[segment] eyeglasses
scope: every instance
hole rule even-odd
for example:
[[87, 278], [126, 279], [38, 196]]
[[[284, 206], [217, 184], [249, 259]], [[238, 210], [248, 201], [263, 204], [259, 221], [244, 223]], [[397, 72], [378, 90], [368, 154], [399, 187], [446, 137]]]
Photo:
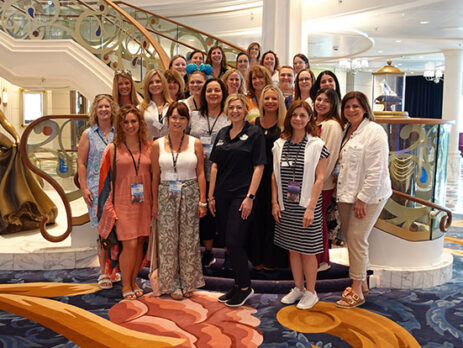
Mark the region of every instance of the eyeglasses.
[[119, 75], [124, 73], [125, 74], [131, 75], [131, 71], [125, 69], [123, 70], [116, 70], [116, 71], [115, 75]]

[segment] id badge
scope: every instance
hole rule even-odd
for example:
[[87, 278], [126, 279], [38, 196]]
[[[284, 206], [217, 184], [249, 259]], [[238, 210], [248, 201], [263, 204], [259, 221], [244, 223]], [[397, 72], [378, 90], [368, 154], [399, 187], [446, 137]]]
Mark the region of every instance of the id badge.
[[205, 144], [203, 145], [204, 153], [205, 157], [208, 158], [209, 158], [210, 155], [212, 151], [213, 145], [211, 144]]
[[208, 145], [212, 144], [212, 137], [210, 136], [202, 136], [201, 135], [200, 140], [203, 145]]
[[339, 174], [340, 170], [340, 166], [339, 162], [337, 162], [332, 172], [332, 176], [337, 177]]
[[144, 201], [144, 197], [143, 184], [141, 183], [136, 183], [131, 185], [131, 197], [132, 203], [140, 203]]
[[301, 187], [301, 183], [296, 181], [290, 181], [288, 182], [287, 193], [287, 200], [291, 202], [299, 203], [300, 199]]
[[169, 195], [179, 195], [181, 194], [182, 182], [180, 181], [170, 181], [169, 184]]

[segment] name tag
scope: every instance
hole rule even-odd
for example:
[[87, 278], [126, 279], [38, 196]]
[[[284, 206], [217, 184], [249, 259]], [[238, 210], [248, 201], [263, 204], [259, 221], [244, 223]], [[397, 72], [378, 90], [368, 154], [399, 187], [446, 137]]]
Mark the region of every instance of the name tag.
[[144, 201], [144, 197], [143, 184], [141, 183], [136, 183], [131, 185], [131, 199], [132, 203], [140, 203]]
[[181, 195], [182, 182], [180, 181], [170, 181], [169, 184], [169, 195]]
[[301, 187], [301, 182], [294, 181], [290, 181], [288, 182], [287, 193], [287, 200], [291, 202], [299, 203], [300, 199]]
[[212, 137], [210, 136], [202, 136], [201, 135], [200, 140], [203, 145], [207, 145], [212, 144]]
[[292, 165], [292, 162], [288, 161], [282, 161], [281, 163], [281, 167], [288, 167]]
[[204, 153], [205, 157], [208, 158], [209, 158], [210, 155], [212, 150], [213, 146], [212, 144], [205, 144], [203, 145]]

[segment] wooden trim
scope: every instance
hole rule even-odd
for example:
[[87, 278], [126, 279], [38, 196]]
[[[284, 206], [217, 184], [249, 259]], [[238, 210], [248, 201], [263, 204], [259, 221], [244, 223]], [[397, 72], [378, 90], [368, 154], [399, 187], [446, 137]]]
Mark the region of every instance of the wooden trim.
[[72, 231], [72, 213], [70, 204], [63, 189], [61, 187], [56, 181], [43, 171], [32, 165], [27, 154], [27, 140], [30, 134], [36, 125], [44, 121], [51, 119], [83, 119], [88, 118], [88, 115], [53, 115], [45, 116], [34, 121], [29, 124], [24, 131], [21, 137], [19, 149], [20, 151], [21, 158], [25, 166], [34, 173], [45, 180], [56, 190], [62, 201], [65, 209], [67, 224], [66, 232], [58, 236], [54, 236], [48, 233], [46, 229], [46, 223], [49, 218], [44, 214], [40, 223], [40, 232], [45, 239], [51, 242], [59, 242], [64, 240], [69, 236]]
[[447, 232], [449, 227], [451, 226], [452, 220], [452, 212], [446, 208], [431, 202], [412, 196], [402, 192], [396, 190], [392, 190], [394, 195], [400, 196], [408, 200], [410, 200], [420, 204], [424, 205], [432, 208], [447, 213], [441, 217], [440, 224], [440, 229], [443, 233]]
[[224, 43], [229, 46], [234, 48], [239, 51], [243, 52], [247, 52], [244, 49], [237, 46], [231, 43], [219, 38], [207, 33], [184, 24], [182, 24], [166, 17], [157, 14], [152, 12], [133, 5], [123, 1], [115, 1], [116, 4], [121, 4], [149, 14], [153, 16], [157, 17], [181, 27], [191, 30], [191, 31], [199, 33], [205, 36], [209, 37], [214, 40]]
[[106, 3], [123, 16], [134, 26], [144, 35], [147, 40], [155, 49], [159, 56], [164, 69], [167, 69], [169, 64], [170, 59], [159, 42], [157, 42], [147, 30], [137, 21], [131, 16], [112, 1], [110, 0], [104, 0]]
[[383, 117], [379, 118], [379, 117], [375, 119], [375, 122], [381, 124], [434, 124], [432, 125], [441, 124], [454, 124], [454, 121], [449, 121], [440, 119], [418, 118], [389, 118]]

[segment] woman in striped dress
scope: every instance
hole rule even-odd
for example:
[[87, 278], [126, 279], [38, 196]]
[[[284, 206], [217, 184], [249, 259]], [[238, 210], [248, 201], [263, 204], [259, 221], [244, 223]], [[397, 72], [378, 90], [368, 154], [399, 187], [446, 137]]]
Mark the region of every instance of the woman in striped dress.
[[[284, 123], [284, 129], [279, 140], [274, 142], [273, 153], [273, 160], [274, 172], [272, 178], [272, 214], [276, 221], [274, 243], [283, 248], [289, 250], [291, 269], [295, 284], [291, 292], [282, 298], [281, 302], [285, 304], [292, 304], [298, 301], [297, 309], [311, 309], [318, 301], [315, 286], [318, 265], [316, 255], [323, 252], [322, 211], [322, 202], [321, 195], [329, 153], [321, 139], [316, 136], [317, 130], [312, 110], [307, 102], [297, 99], [289, 108]], [[304, 277], [306, 285], [304, 288]]]

